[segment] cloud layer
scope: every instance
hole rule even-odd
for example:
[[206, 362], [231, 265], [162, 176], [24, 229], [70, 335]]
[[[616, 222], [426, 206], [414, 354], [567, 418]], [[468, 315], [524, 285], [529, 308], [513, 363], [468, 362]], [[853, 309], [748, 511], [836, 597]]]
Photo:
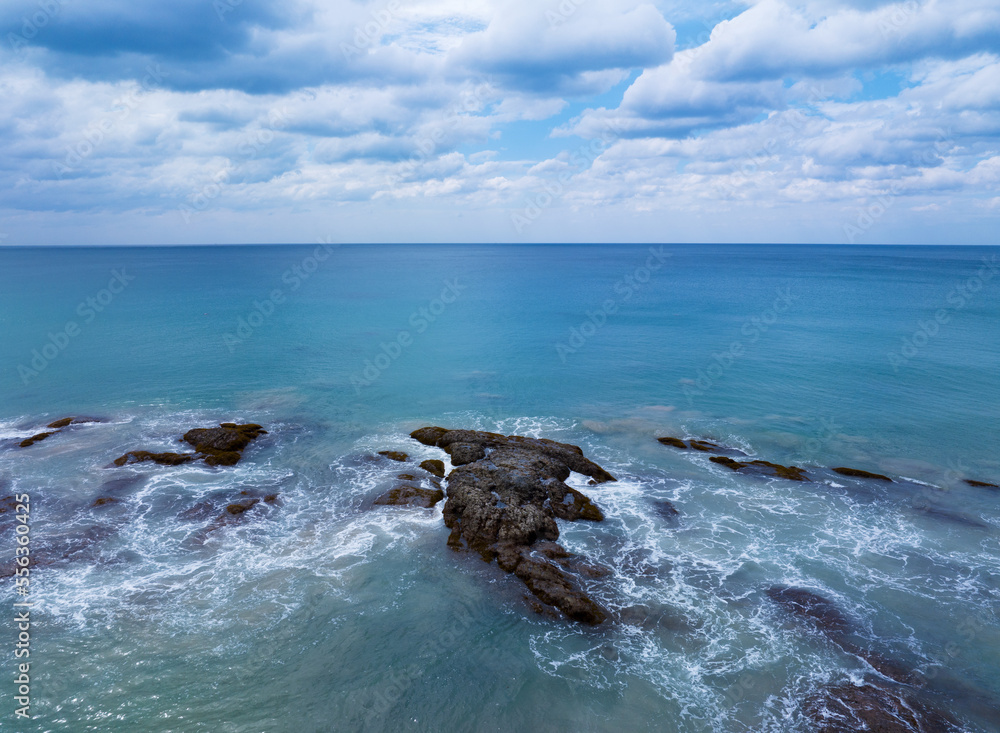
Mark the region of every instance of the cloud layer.
[[576, 0], [427, 0], [332, 4], [309, 0], [278, 4], [255, 0], [184, 0], [154, 7], [109, 0], [80, 4], [62, 0], [16, 1], [0, 9], [0, 181], [0, 232], [8, 243], [311, 241], [320, 236], [346, 241], [708, 241], [993, 242], [1000, 206], [1000, 11], [993, 0], [909, 1], [839, 0], [695, 3]]

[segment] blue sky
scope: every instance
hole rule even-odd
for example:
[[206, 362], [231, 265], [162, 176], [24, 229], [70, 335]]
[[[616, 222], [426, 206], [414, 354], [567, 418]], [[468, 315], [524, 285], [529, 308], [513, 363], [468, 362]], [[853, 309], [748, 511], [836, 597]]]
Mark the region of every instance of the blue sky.
[[995, 244], [1000, 222], [1000, 4], [993, 0], [844, 0], [729, 2], [598, 0], [411, 0], [344, 1], [182, 0], [158, 4], [111, 0], [11, 0], [0, 9], [0, 244], [113, 244], [287, 242], [497, 242], [570, 241], [915, 243]]

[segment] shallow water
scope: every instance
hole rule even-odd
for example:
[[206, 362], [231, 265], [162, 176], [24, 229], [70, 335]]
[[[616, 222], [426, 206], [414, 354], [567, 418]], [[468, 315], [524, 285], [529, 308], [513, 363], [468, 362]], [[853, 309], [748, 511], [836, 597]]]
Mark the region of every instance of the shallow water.
[[[765, 589], [780, 583], [806, 587], [833, 600], [856, 625], [854, 641], [928, 677], [924, 700], [956, 717], [966, 730], [992, 730], [1000, 704], [1000, 491], [966, 486], [965, 477], [1000, 483], [1000, 281], [986, 265], [998, 248], [676, 246], [476, 246], [297, 247], [0, 249], [0, 494], [31, 493], [33, 549], [53, 562], [32, 574], [32, 728], [52, 731], [531, 730], [806, 731], [803, 702], [823, 686], [873, 674], [871, 667], [770, 602]], [[440, 504], [435, 510], [367, 507], [404, 467], [362, 460], [377, 450], [404, 450], [415, 460], [447, 457], [408, 438], [410, 430], [432, 424], [546, 437], [575, 444], [621, 480], [593, 487], [576, 474], [569, 482], [598, 502], [608, 519], [600, 524], [560, 522], [562, 544], [615, 570], [593, 593], [612, 610], [647, 606], [647, 621], [588, 629], [531, 612], [521, 582], [480, 561], [448, 551]], [[259, 422], [269, 430], [235, 467], [106, 466], [128, 449], [176, 450], [184, 430], [230, 420]], [[804, 465], [817, 481], [801, 483], [744, 476], [653, 440], [660, 434], [711, 438], [766, 460]], [[280, 494], [246, 521], [206, 532], [218, 509], [245, 491]], [[22, 450], [16, 442], [68, 414], [99, 416]], [[826, 469], [846, 465], [892, 475], [894, 484], [843, 477]], [[101, 306], [112, 269], [124, 274], [128, 285]], [[2, 685], [0, 711], [11, 722], [13, 685]], [[0, 514], [8, 564], [14, 531]], [[656, 510], [664, 499], [681, 511], [675, 520]], [[87, 297], [102, 307], [88, 321]], [[102, 495], [119, 501], [94, 508]], [[948, 322], [930, 324], [943, 308]]]

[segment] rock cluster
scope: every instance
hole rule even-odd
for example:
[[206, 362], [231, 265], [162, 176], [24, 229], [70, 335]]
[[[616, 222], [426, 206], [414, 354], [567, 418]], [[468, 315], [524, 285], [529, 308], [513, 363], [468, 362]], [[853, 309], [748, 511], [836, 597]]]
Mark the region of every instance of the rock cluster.
[[410, 435], [423, 444], [440, 448], [449, 454], [454, 468], [447, 478], [447, 499], [444, 509], [444, 520], [451, 533], [447, 543], [453, 548], [477, 552], [487, 563], [496, 560], [501, 569], [518, 577], [541, 602], [557, 608], [573, 620], [596, 625], [607, 619], [608, 612], [588, 596], [580, 586], [579, 575], [597, 576], [604, 571], [568, 552], [554, 541], [560, 536], [555, 519], [601, 521], [604, 514], [587, 496], [564, 483], [573, 471], [589, 476], [595, 484], [616, 480], [612, 475], [585, 457], [579, 447], [548, 440], [469, 430], [450, 430], [439, 427], [423, 427]]
[[253, 423], [247, 424], [223, 423], [214, 428], [198, 428], [187, 431], [181, 439], [195, 448], [194, 453], [154, 452], [142, 450], [129, 451], [115, 460], [113, 464], [119, 467], [128, 464], [149, 461], [163, 465], [178, 465], [201, 459], [208, 465], [234, 465], [238, 463], [246, 446], [253, 440], [268, 432], [261, 426]]

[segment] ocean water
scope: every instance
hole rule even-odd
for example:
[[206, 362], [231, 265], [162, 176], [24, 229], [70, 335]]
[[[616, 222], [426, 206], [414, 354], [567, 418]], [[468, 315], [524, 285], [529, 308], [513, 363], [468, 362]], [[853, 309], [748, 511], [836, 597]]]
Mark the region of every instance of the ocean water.
[[[825, 595], [858, 624], [854, 642], [924, 676], [920, 700], [950, 714], [965, 731], [999, 730], [1000, 711], [1000, 490], [969, 486], [963, 479], [1000, 483], [1000, 248], [780, 246], [337, 246], [0, 249], [0, 497], [30, 494], [32, 552], [31, 721], [15, 718], [15, 621], [4, 621], [0, 719], [3, 729], [58, 731], [808, 731], [807, 701], [820, 690], [876, 674], [867, 664], [770, 601], [765, 590], [780, 583]], [[591, 592], [614, 613], [642, 605], [646, 620], [588, 628], [532, 612], [520, 581], [448, 547], [440, 510], [368, 506], [405, 466], [365, 460], [378, 450], [405, 450], [413, 461], [448, 457], [407, 437], [424, 424], [541, 436], [578, 445], [620, 481], [591, 487], [576, 474], [571, 480], [604, 510], [604, 523], [560, 523], [562, 544], [614, 569]], [[184, 431], [226, 421], [262, 423], [268, 431], [235, 467], [108, 465], [128, 449], [175, 450]], [[745, 476], [655, 441], [661, 435], [715, 439], [758, 458], [803, 466], [817, 479], [809, 484]], [[280, 494], [243, 521], [207, 531], [218, 510], [243, 491]], [[17, 443], [63, 416], [94, 416], [26, 449]], [[841, 477], [827, 468], [846, 465], [892, 475], [893, 484]], [[0, 513], [3, 568], [13, 568], [15, 521]], [[14, 581], [4, 577], [5, 618], [13, 619]], [[665, 500], [681, 513], [672, 520], [657, 508]]]

